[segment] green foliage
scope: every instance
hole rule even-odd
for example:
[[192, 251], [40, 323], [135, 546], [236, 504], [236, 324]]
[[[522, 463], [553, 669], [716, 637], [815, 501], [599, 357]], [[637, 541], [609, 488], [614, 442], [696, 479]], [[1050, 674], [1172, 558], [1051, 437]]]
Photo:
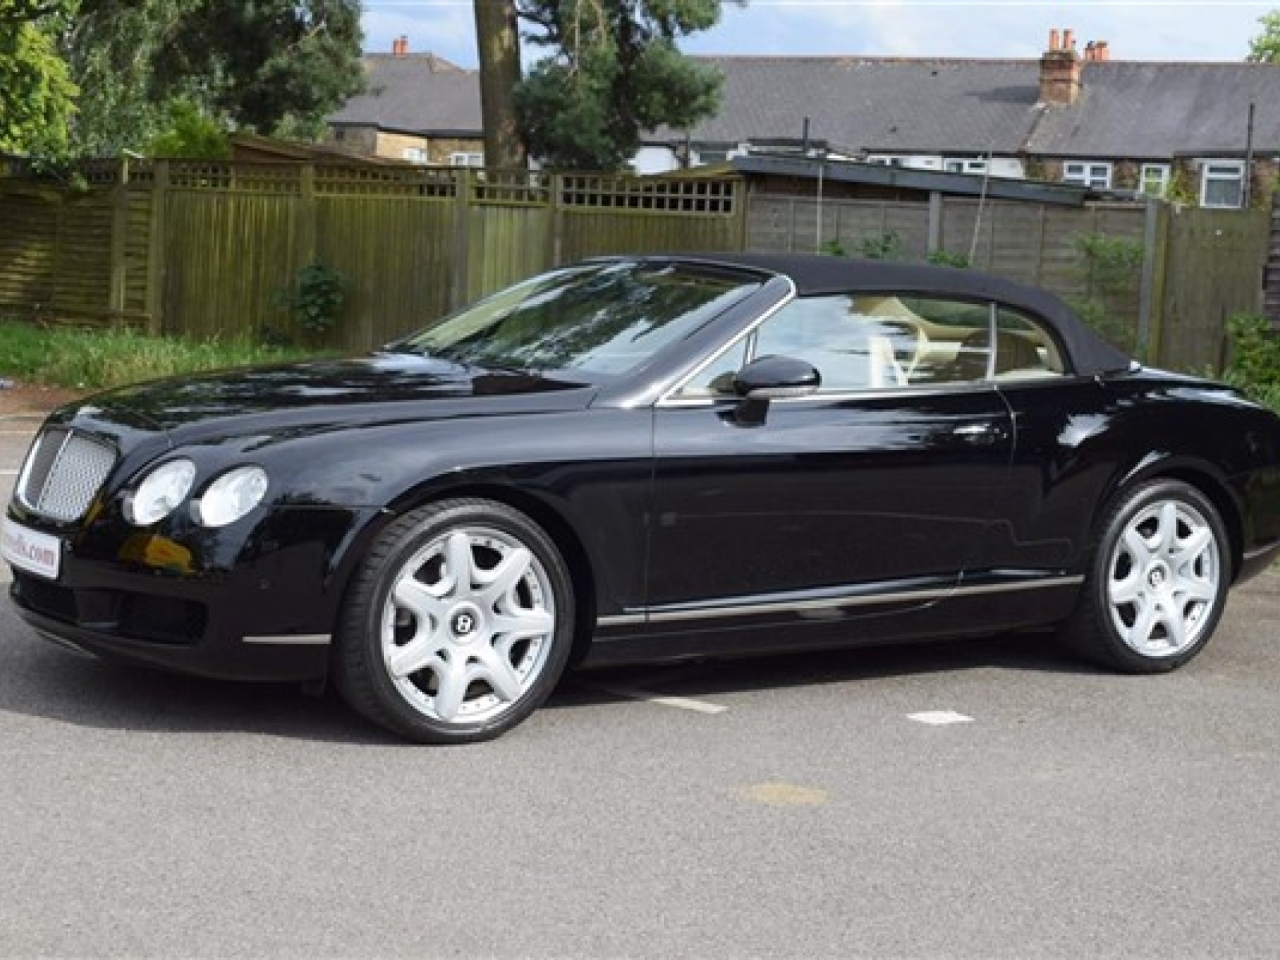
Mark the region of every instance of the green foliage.
[[1175, 168], [1164, 197], [1168, 201], [1186, 206], [1199, 206], [1199, 194], [1195, 185], [1185, 170]]
[[1078, 297], [1067, 297], [1067, 302], [1082, 321], [1107, 342], [1127, 353], [1133, 354], [1137, 346], [1134, 332], [1129, 324], [1117, 316], [1102, 302], [1096, 298]]
[[75, 388], [94, 389], [115, 387], [155, 378], [257, 363], [301, 359], [309, 354], [257, 345], [246, 339], [193, 341], [150, 336], [129, 330], [94, 331], [71, 328], [47, 328], [25, 323], [0, 321], [0, 367], [7, 375], [24, 382]]
[[869, 234], [859, 239], [855, 245], [853, 255], [860, 258], [878, 260], [900, 260], [905, 258], [905, 253], [901, 237], [895, 232], [889, 231], [879, 233]]
[[1128, 352], [1133, 352], [1136, 346], [1134, 332], [1125, 320], [1114, 315], [1109, 303], [1116, 298], [1131, 293], [1137, 283], [1145, 257], [1145, 248], [1141, 241], [1098, 234], [1078, 235], [1073, 242], [1082, 273], [1086, 292], [1083, 297], [1070, 298], [1071, 305], [1085, 322], [1110, 343]]
[[1265, 63], [1280, 63], [1280, 11], [1272, 11], [1259, 18], [1258, 22], [1263, 28], [1261, 33], [1250, 41], [1250, 50], [1246, 57], [1246, 61]]
[[535, 63], [515, 92], [515, 106], [520, 132], [530, 151], [555, 169], [621, 170], [639, 146], [641, 132], [665, 125], [685, 130], [716, 112], [723, 78], [714, 67], [686, 58], [676, 47], [677, 38], [712, 27], [719, 19], [720, 0], [520, 0], [519, 13], [531, 31], [525, 37], [534, 44], [552, 48], [555, 53]]
[[215, 0], [190, 0], [153, 60], [152, 91], [161, 98], [188, 97], [233, 126], [262, 133], [294, 136], [322, 131], [324, 118], [362, 88], [360, 0], [260, 0], [254, 3], [229, 4]]
[[27, 155], [58, 156], [67, 148], [66, 130], [73, 111], [73, 102], [77, 89], [57, 48], [56, 36], [70, 11], [71, 0], [53, 0], [38, 4], [28, 0], [0, 0], [0, 151]]
[[82, 88], [80, 117], [71, 132], [78, 155], [117, 156], [123, 149], [140, 150], [159, 136], [174, 133], [174, 105], [189, 105], [221, 131], [243, 129], [280, 136], [311, 137], [323, 132], [323, 120], [363, 86], [358, 0], [262, 0], [242, 5], [203, 0], [81, 0], [80, 9], [63, 41], [74, 76]]
[[1248, 395], [1280, 412], [1280, 333], [1263, 317], [1248, 315], [1236, 315], [1228, 320], [1228, 329], [1232, 346], [1232, 361], [1224, 379], [1243, 390]]
[[165, 100], [152, 95], [153, 62], [166, 37], [172, 34], [192, 0], [81, 0], [78, 12], [63, 40], [63, 49], [80, 90], [77, 115], [70, 131], [73, 154], [84, 157], [117, 157], [125, 150], [140, 151], [165, 128], [169, 110]]
[[1121, 292], [1134, 281], [1144, 261], [1145, 247], [1141, 241], [1098, 234], [1076, 235], [1073, 245], [1083, 264], [1090, 289], [1109, 294]]
[[849, 254], [846, 248], [840, 240], [836, 239], [832, 239], [824, 242], [820, 245], [818, 252], [826, 255], [838, 257], [847, 257]]
[[933, 265], [952, 267], [959, 269], [969, 268], [971, 263], [967, 255], [961, 253], [940, 249], [929, 253], [926, 260]]
[[187, 101], [177, 101], [170, 106], [170, 125], [168, 129], [150, 139], [146, 145], [145, 151], [148, 156], [159, 158], [192, 159], [227, 159], [230, 155], [230, 143], [227, 133], [211, 118], [202, 113], [196, 105]]
[[281, 293], [279, 299], [281, 307], [288, 310], [307, 333], [315, 337], [320, 337], [335, 328], [340, 319], [345, 299], [346, 280], [340, 272], [317, 262], [299, 270], [294, 287]]

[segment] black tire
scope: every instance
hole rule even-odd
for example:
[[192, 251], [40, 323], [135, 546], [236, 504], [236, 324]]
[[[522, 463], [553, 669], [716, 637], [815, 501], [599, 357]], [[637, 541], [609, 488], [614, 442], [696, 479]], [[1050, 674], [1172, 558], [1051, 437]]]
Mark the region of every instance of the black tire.
[[1193, 658], [1207, 645], [1221, 616], [1231, 576], [1232, 564], [1229, 540], [1216, 507], [1199, 489], [1180, 481], [1165, 479], [1141, 483], [1119, 493], [1104, 514], [1092, 540], [1089, 565], [1076, 609], [1062, 628], [1061, 637], [1082, 656], [1109, 668], [1132, 674], [1160, 673], [1175, 669]]
[[[376, 540], [355, 575], [344, 603], [334, 651], [333, 673], [338, 690], [353, 708], [379, 725], [412, 740], [427, 743], [469, 743], [494, 738], [522, 722], [546, 699], [559, 679], [572, 648], [574, 617], [573, 584], [561, 555], [548, 535], [526, 515], [499, 502], [479, 499], [452, 499], [424, 506], [391, 523]], [[459, 586], [449, 566], [467, 567], [466, 586]], [[501, 582], [485, 579], [502, 570]], [[401, 597], [392, 598], [399, 583]], [[389, 662], [399, 657], [398, 670]]]

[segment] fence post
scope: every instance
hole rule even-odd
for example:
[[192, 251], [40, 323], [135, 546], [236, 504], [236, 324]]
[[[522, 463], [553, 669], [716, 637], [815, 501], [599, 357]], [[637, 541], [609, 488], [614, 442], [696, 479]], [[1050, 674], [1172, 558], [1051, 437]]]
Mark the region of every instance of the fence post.
[[450, 311], [462, 308], [467, 299], [469, 284], [469, 211], [472, 189], [472, 179], [471, 168], [459, 167], [454, 170], [453, 232], [454, 236], [453, 267], [454, 271], [450, 287]]
[[109, 258], [110, 262], [110, 285], [108, 295], [108, 311], [114, 321], [119, 321], [126, 310], [127, 265], [126, 260], [128, 222], [128, 209], [129, 159], [126, 155], [119, 163], [119, 174], [112, 190], [112, 213]]
[[738, 251], [748, 251], [750, 206], [752, 194], [745, 178], [739, 177], [730, 184], [733, 194], [733, 207], [736, 219], [735, 230]]
[[551, 197], [552, 265], [558, 268], [563, 262], [563, 255], [565, 216], [563, 201], [564, 191], [564, 174], [557, 172], [552, 174], [550, 183]]
[[943, 238], [943, 198], [941, 193], [935, 190], [930, 192], [928, 210], [928, 231], [926, 249], [927, 254], [934, 254], [942, 250]]
[[1137, 347], [1138, 356], [1145, 363], [1158, 362], [1164, 309], [1169, 225], [1166, 203], [1151, 197], [1147, 202], [1145, 215], [1144, 256], [1141, 274]]
[[302, 165], [300, 173], [300, 198], [299, 239], [300, 267], [306, 267], [316, 263], [318, 255], [317, 236], [317, 206], [315, 188], [316, 170], [314, 162]]
[[148, 259], [146, 301], [149, 334], [156, 335], [163, 333], [166, 325], [164, 321], [167, 246], [166, 241], [167, 205], [170, 177], [170, 160], [160, 160], [155, 163], [152, 187], [148, 244]]

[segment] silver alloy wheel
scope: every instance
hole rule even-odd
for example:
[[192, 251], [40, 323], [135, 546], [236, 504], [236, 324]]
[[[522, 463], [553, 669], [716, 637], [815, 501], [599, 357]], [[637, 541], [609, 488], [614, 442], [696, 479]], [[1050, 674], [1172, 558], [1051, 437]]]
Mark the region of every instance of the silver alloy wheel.
[[1155, 658], [1173, 657], [1198, 643], [1212, 619], [1213, 608], [1219, 596], [1222, 564], [1218, 540], [1208, 519], [1196, 507], [1180, 499], [1160, 499], [1149, 504], [1130, 519], [1116, 543], [1109, 560], [1106, 593], [1111, 622], [1125, 644], [1140, 655]]
[[547, 569], [517, 537], [491, 527], [463, 526], [450, 528], [412, 555], [396, 576], [383, 611], [381, 623], [381, 651], [388, 674], [396, 690], [413, 709], [434, 720], [449, 724], [471, 724], [490, 721], [509, 711], [536, 682], [548, 660], [556, 619], [554, 595]]

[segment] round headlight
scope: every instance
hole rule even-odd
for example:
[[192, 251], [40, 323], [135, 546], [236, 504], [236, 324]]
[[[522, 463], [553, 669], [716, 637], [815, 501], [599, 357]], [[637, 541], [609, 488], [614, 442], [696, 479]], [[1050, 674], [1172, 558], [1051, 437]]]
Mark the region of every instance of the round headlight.
[[262, 468], [255, 466], [244, 466], [224, 473], [212, 482], [201, 497], [192, 503], [193, 517], [204, 527], [219, 527], [227, 525], [241, 518], [261, 502], [268, 488], [268, 476]]
[[194, 463], [186, 459], [177, 459], [160, 465], [147, 474], [134, 493], [125, 498], [124, 511], [128, 521], [137, 526], [148, 526], [170, 514], [188, 495], [194, 481], [196, 470]]

